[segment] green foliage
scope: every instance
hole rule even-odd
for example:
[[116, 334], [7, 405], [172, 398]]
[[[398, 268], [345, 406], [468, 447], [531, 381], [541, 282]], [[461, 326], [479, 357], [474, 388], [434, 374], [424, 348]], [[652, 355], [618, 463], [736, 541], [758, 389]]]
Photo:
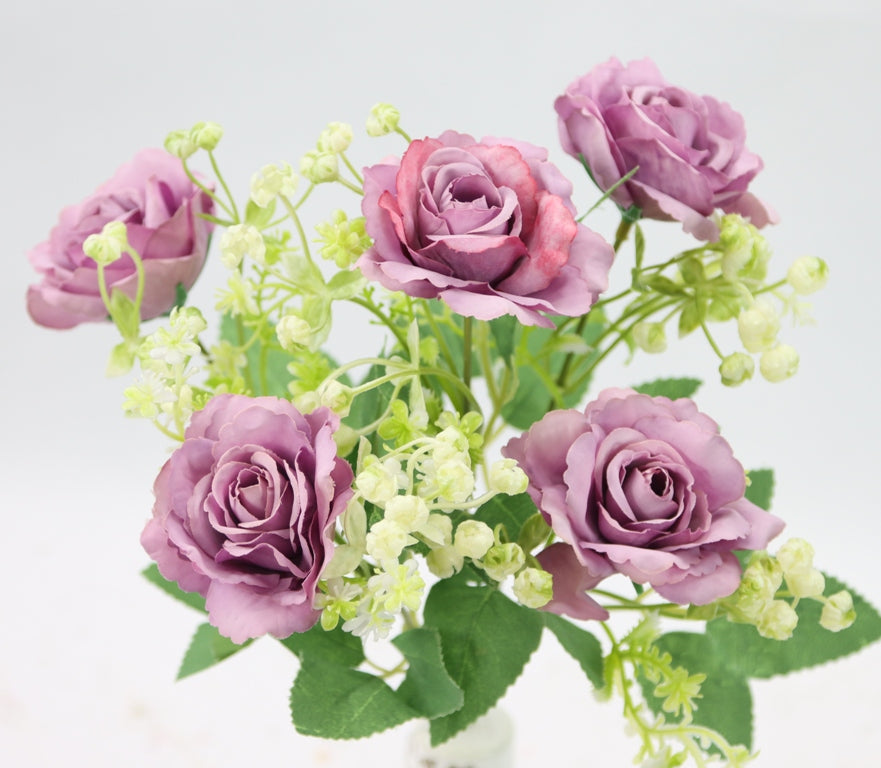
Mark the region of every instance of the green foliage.
[[458, 711], [431, 721], [431, 742], [437, 744], [447, 740], [486, 712], [516, 679], [540, 641], [543, 622], [539, 613], [514, 603], [493, 587], [469, 586], [462, 577], [437, 582], [429, 593], [424, 610], [425, 626], [436, 630], [440, 634], [444, 664], [451, 678], [464, 693], [464, 704]]
[[657, 396], [661, 396], [669, 398], [673, 400], [685, 397], [692, 397], [702, 383], [700, 379], [683, 377], [681, 378], [662, 378], [633, 387], [636, 391], [653, 397]]
[[201, 612], [206, 613], [205, 604], [205, 599], [196, 593], [185, 592], [179, 588], [176, 583], [166, 580], [161, 574], [156, 564], [151, 564], [142, 571], [142, 575], [150, 582], [177, 600]]
[[474, 518], [487, 524], [490, 528], [494, 529], [499, 525], [503, 525], [508, 541], [517, 542], [521, 535], [521, 530], [526, 522], [538, 511], [529, 494], [523, 493], [513, 496], [501, 494], [494, 497], [475, 511]]
[[305, 654], [290, 695], [290, 706], [293, 723], [297, 731], [303, 734], [325, 738], [346, 739], [362, 738], [400, 724], [421, 714], [403, 700], [386, 682], [375, 675], [329, 661], [321, 654]]
[[[287, 368], [292, 358], [277, 346], [265, 342], [257, 341], [249, 346], [246, 351], [247, 363], [243, 370], [243, 375], [254, 391], [254, 395], [270, 395], [287, 398], [290, 396], [288, 385], [292, 378]], [[220, 334], [222, 339], [236, 346], [242, 345], [250, 336], [251, 330], [246, 328], [241, 335], [239, 326], [235, 318], [225, 314], [221, 318]]]
[[407, 675], [397, 690], [398, 695], [405, 703], [424, 717], [431, 719], [451, 714], [462, 707], [464, 700], [463, 692], [450, 677], [444, 665], [439, 634], [431, 629], [419, 628], [402, 633], [393, 640], [394, 645], [403, 653], [408, 663]]
[[748, 471], [749, 482], [745, 492], [745, 497], [750, 501], [766, 511], [770, 510], [774, 487], [774, 473], [772, 469], [757, 469]]
[[211, 624], [203, 623], [197, 629], [187, 650], [177, 674], [177, 679], [179, 680], [215, 665], [242, 649], [251, 643], [250, 639], [242, 644], [237, 644], [223, 635]]
[[592, 684], [598, 689], [604, 686], [602, 646], [594, 635], [560, 616], [549, 612], [541, 613], [545, 627], [553, 633], [564, 649], [572, 658], [576, 660]]
[[[658, 639], [657, 648], [672, 655], [674, 665], [682, 665], [691, 673], [707, 674], [694, 716], [696, 723], [715, 729], [730, 742], [752, 746], [752, 707], [748, 679], [763, 679], [818, 665], [854, 653], [881, 638], [881, 614], [851, 589], [858, 618], [851, 627], [838, 633], [829, 632], [819, 625], [821, 603], [813, 600], [800, 600], [796, 609], [800, 620], [791, 639], [783, 642], [761, 637], [752, 625], [733, 623], [722, 617], [708, 622], [705, 634], [677, 632], [665, 634]], [[656, 713], [662, 702], [652, 695], [653, 685], [642, 679], [644, 693], [650, 706]], [[833, 593], [848, 587], [832, 577], [826, 575], [827, 591]]]
[[319, 623], [304, 633], [295, 633], [280, 642], [302, 660], [305, 656], [320, 657], [329, 662], [351, 668], [357, 667], [365, 659], [362, 643], [360, 638], [344, 631], [339, 627], [329, 631], [323, 630]]
[[[560, 396], [563, 407], [574, 407], [581, 401], [591, 380], [586, 370], [596, 361], [598, 354], [596, 344], [607, 325], [606, 317], [597, 309], [589, 314], [579, 333], [562, 334], [555, 329], [532, 327], [524, 329], [515, 352], [517, 388], [512, 398], [502, 409], [502, 414], [508, 423], [519, 429], [527, 429], [551, 408]], [[565, 380], [561, 387], [560, 379]]]

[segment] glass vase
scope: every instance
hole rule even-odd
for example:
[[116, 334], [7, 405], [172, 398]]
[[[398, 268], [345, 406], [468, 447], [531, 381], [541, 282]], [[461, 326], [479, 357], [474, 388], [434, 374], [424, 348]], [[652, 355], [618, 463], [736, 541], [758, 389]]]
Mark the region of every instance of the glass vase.
[[495, 707], [451, 739], [435, 747], [431, 747], [428, 721], [419, 721], [411, 732], [407, 744], [405, 768], [514, 768], [514, 729], [512, 719], [502, 710]]

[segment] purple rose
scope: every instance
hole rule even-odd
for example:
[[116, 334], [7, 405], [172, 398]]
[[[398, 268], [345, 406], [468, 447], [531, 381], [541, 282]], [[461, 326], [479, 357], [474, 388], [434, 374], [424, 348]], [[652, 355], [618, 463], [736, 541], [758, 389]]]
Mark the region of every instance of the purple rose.
[[748, 217], [757, 228], [776, 221], [776, 215], [746, 190], [749, 184], [763, 166], [761, 159], [745, 148], [745, 129], [742, 117], [728, 105], [708, 96], [699, 96], [667, 83], [650, 60], [634, 61], [623, 67], [614, 57], [573, 82], [555, 103], [563, 149], [574, 156], [582, 155], [597, 185], [606, 191], [638, 165], [637, 174], [616, 189], [612, 197], [622, 207], [638, 206], [646, 218], [681, 221], [685, 230], [701, 240], [717, 240], [719, 227], [709, 218], [716, 208]]
[[518, 461], [530, 479], [529, 493], [552, 528], [575, 555], [568, 562], [557, 556], [548, 568], [560, 582], [562, 593], [553, 597], [563, 609], [575, 600], [570, 585], [577, 584], [580, 569], [582, 580], [592, 586], [611, 572], [621, 572], [637, 583], [648, 583], [663, 597], [677, 603], [705, 604], [730, 594], [739, 586], [741, 571], [734, 549], [761, 549], [783, 529], [783, 522], [745, 499], [745, 473], [728, 444], [719, 434], [717, 424], [687, 399], [654, 398], [628, 390], [606, 390], [582, 412], [574, 410], [551, 411], [522, 436], [509, 441], [502, 454]]
[[193, 416], [182, 443], [162, 468], [155, 482], [153, 516], [142, 533], [141, 543], [167, 579], [175, 581], [183, 589], [204, 595], [211, 623], [236, 643], [268, 633], [281, 638], [310, 629], [321, 615], [312, 606], [320, 574], [333, 555], [334, 522], [351, 498], [352, 469], [337, 454], [333, 435], [339, 424], [337, 416], [324, 407], [304, 416], [288, 401], [271, 397], [252, 398], [240, 395], [217, 395]]
[[373, 245], [357, 262], [364, 274], [391, 290], [400, 290], [416, 298], [441, 298], [457, 313], [486, 320], [513, 313], [523, 324], [553, 326], [539, 311], [574, 316], [586, 313], [607, 285], [608, 272], [614, 256], [610, 244], [574, 219], [570, 184], [548, 160], [546, 150], [521, 142], [491, 138], [476, 142], [472, 137], [449, 131], [439, 137], [413, 141], [401, 160], [393, 159], [365, 169], [362, 209]]
[[[100, 232], [106, 223], [119, 220], [126, 224], [129, 243], [143, 259], [145, 278], [141, 317], [148, 320], [174, 307], [179, 284], [189, 291], [202, 269], [212, 224], [198, 215], [213, 212], [212, 200], [190, 181], [184, 171], [180, 160], [160, 149], [146, 149], [139, 153], [91, 196], [79, 204], [63, 209], [48, 240], [36, 246], [28, 255], [33, 266], [42, 276], [41, 282], [30, 287], [27, 294], [27, 310], [36, 323], [53, 328], [71, 328], [83, 322], [106, 320], [107, 312], [99, 293], [97, 264], [84, 254], [82, 246], [87, 236]], [[116, 288], [134, 300], [137, 286], [136, 266], [127, 254], [104, 269], [109, 292]]]

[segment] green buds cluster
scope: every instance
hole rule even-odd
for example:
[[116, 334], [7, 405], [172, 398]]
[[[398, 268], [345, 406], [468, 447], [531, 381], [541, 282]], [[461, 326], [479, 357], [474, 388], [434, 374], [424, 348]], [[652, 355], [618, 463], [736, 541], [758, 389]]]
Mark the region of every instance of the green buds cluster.
[[376, 137], [386, 135], [395, 131], [398, 129], [400, 118], [400, 111], [391, 104], [381, 102], [374, 105], [371, 110], [366, 122], [366, 131], [368, 135]]
[[169, 153], [183, 160], [187, 159], [200, 149], [211, 152], [215, 149], [223, 135], [223, 128], [218, 124], [213, 122], [199, 121], [189, 130], [178, 129], [170, 132], [165, 139], [164, 146]]

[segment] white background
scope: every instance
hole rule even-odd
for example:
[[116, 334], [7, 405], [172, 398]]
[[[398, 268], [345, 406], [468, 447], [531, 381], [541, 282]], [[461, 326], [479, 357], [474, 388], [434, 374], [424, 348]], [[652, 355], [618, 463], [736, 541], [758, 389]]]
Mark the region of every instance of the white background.
[[[609, 364], [596, 385], [634, 384], [667, 372], [705, 377], [698, 403], [718, 421], [746, 467], [775, 466], [779, 481], [774, 510], [789, 521], [789, 533], [813, 541], [820, 566], [848, 581], [881, 606], [878, 472], [881, 419], [879, 396], [877, 181], [881, 176], [880, 19], [871, 2], [576, 2], [506, 3], [186, 2], [162, 0], [136, 4], [84, 0], [76, 3], [6, 3], [0, 14], [0, 214], [6, 276], [0, 281], [2, 324], [2, 518], [0, 559], [0, 763], [6, 766], [210, 766], [399, 764], [406, 728], [358, 743], [328, 743], [298, 736], [289, 724], [286, 701], [296, 661], [269, 639], [213, 670], [177, 684], [173, 675], [198, 618], [137, 576], [147, 561], [137, 541], [152, 504], [150, 486], [169, 446], [149, 425], [120, 416], [122, 381], [102, 377], [113, 330], [94, 325], [60, 333], [32, 326], [24, 311], [24, 292], [33, 277], [24, 253], [47, 235], [59, 209], [84, 197], [143, 146], [160, 145], [168, 130], [214, 119], [227, 129], [218, 156], [234, 188], [243, 195], [251, 172], [265, 162], [296, 161], [330, 119], [361, 125], [369, 107], [379, 99], [396, 103], [412, 136], [432, 135], [450, 127], [477, 135], [507, 135], [545, 145], [576, 185], [575, 202], [584, 209], [595, 191], [557, 144], [553, 99], [572, 79], [614, 54], [623, 60], [651, 56], [670, 82], [729, 101], [746, 117], [750, 147], [767, 163], [753, 189], [781, 212], [782, 224], [769, 232], [779, 275], [798, 254], [820, 254], [831, 264], [831, 284], [815, 301], [816, 326], [783, 331], [803, 356], [797, 379], [777, 386], [757, 380], [736, 391], [716, 384], [711, 352], [699, 338], [672, 342], [668, 355]], [[877, 754], [881, 645], [862, 654], [806, 673], [754, 684], [758, 766], [868, 766]], [[576, 665], [547, 639], [505, 701], [518, 726], [520, 766], [628, 765], [637, 743], [624, 734], [617, 703], [596, 704]], [[674, 224], [647, 228], [650, 258], [659, 260], [688, 244]], [[364, 352], [363, 316], [338, 327], [331, 343], [341, 358]], [[403, 145], [359, 136], [351, 154], [356, 163], [369, 164]], [[208, 306], [221, 270], [210, 264], [194, 296]], [[592, 224], [611, 237], [612, 218], [600, 215]], [[330, 208], [331, 197], [316, 195], [315, 216]]]

